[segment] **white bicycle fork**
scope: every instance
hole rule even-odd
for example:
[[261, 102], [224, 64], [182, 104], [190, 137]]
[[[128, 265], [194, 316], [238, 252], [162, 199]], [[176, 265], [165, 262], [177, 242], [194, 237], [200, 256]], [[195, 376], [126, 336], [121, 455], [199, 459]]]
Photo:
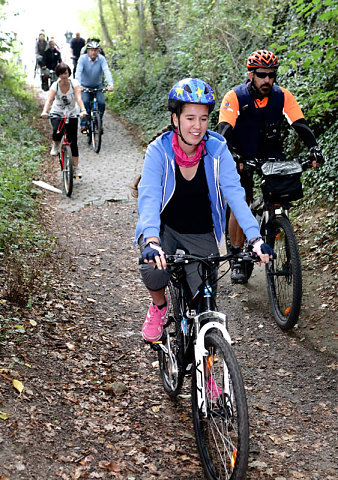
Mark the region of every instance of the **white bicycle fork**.
[[[199, 331], [194, 348], [195, 353], [196, 369], [197, 392], [198, 406], [204, 416], [207, 416], [207, 405], [206, 400], [204, 363], [203, 359], [209, 354], [205, 347], [205, 336], [208, 331], [212, 329], [218, 329], [221, 333], [224, 339], [231, 345], [231, 339], [226, 327], [226, 317], [223, 313], [217, 312], [205, 312], [195, 317], [195, 322], [199, 325], [203, 317], [208, 318], [213, 317], [218, 320], [213, 320], [206, 323]], [[223, 390], [225, 394], [230, 394], [230, 389], [228, 379], [228, 370], [224, 361], [224, 381]]]

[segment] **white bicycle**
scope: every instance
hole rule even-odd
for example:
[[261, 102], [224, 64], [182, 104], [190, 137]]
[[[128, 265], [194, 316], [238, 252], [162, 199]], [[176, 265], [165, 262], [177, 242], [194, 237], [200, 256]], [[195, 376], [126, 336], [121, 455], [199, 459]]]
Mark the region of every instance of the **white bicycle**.
[[[218, 312], [215, 299], [216, 295], [217, 275], [215, 271], [221, 262], [233, 260], [251, 263], [260, 259], [252, 252], [230, 253], [224, 256], [214, 255], [203, 258], [185, 254], [182, 250], [173, 255], [166, 255], [167, 266], [171, 271], [171, 279], [169, 283], [169, 292], [171, 299], [167, 323], [164, 325], [163, 334], [160, 340], [149, 345], [158, 352], [160, 374], [165, 391], [171, 396], [176, 396], [180, 393], [185, 375], [191, 375], [192, 409], [196, 441], [201, 460], [207, 479], [243, 480], [246, 476], [249, 450], [249, 428], [247, 404], [244, 386], [240, 368], [231, 345], [231, 339], [227, 329], [227, 321], [225, 313]], [[196, 294], [192, 297], [187, 283], [184, 266], [197, 261], [202, 282]]]

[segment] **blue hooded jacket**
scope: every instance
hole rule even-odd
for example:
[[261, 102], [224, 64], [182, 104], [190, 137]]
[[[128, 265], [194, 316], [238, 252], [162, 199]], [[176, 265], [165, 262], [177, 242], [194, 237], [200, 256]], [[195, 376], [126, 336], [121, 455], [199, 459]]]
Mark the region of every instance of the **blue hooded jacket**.
[[[224, 137], [214, 132], [208, 131], [209, 138], [206, 142], [206, 154], [204, 158], [205, 172], [209, 190], [209, 196], [216, 239], [220, 242], [225, 230], [226, 201], [228, 203], [244, 233], [249, 240], [260, 236], [259, 227], [245, 200], [245, 192], [240, 183], [240, 179], [236, 169], [236, 165], [229, 151]], [[135, 245], [142, 233], [145, 238], [160, 237], [160, 215], [174, 193], [175, 187], [175, 162], [172, 141], [173, 132], [171, 131], [163, 134], [150, 144], [146, 151], [141, 180], [138, 186], [138, 212], [139, 216], [134, 241]]]

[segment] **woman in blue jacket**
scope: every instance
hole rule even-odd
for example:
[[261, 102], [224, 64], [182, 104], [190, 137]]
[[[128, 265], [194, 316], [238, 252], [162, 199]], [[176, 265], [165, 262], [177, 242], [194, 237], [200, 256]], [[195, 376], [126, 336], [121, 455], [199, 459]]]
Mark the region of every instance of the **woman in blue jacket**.
[[[139, 217], [136, 229], [135, 242], [139, 244], [142, 257], [147, 264], [140, 267], [141, 276], [150, 293], [152, 300], [142, 330], [143, 338], [149, 342], [157, 341], [162, 335], [168, 308], [168, 299], [164, 292], [170, 277], [170, 273], [166, 268], [165, 253], [174, 254], [177, 248], [183, 248], [193, 255], [205, 256], [213, 253], [218, 255], [218, 245], [225, 230], [225, 211], [227, 202], [243, 230], [249, 242], [254, 245], [253, 249], [260, 257], [263, 263], [268, 263], [272, 250], [261, 238], [258, 224], [245, 201], [245, 192], [241, 186], [235, 163], [222, 136], [207, 130], [209, 115], [215, 105], [215, 96], [210, 86], [202, 80], [194, 78], [186, 78], [177, 83], [169, 93], [168, 108], [171, 113], [171, 125], [167, 131], [150, 143], [146, 151], [141, 180], [138, 186], [138, 209]], [[192, 264], [186, 267], [189, 286], [194, 294], [201, 281], [196, 265]]]

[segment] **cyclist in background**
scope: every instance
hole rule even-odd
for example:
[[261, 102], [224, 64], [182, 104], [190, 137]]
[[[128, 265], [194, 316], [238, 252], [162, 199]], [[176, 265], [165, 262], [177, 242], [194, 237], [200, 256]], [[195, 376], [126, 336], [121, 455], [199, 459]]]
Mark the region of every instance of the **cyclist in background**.
[[49, 46], [45, 51], [39, 64], [41, 68], [42, 78], [42, 90], [48, 90], [48, 79], [50, 74], [50, 70], [55, 71], [57, 65], [62, 62], [60, 51], [56, 48], [54, 40], [51, 40], [48, 42]]
[[67, 30], [65, 34], [64, 35], [66, 39], [66, 43], [70, 43], [72, 38], [73, 38], [73, 33], [68, 30]]
[[[87, 53], [81, 56], [78, 62], [76, 77], [82, 87], [87, 88], [103, 89], [102, 78], [102, 74], [104, 74], [108, 87], [108, 91], [113, 91], [113, 80], [106, 58], [99, 53], [100, 45], [96, 41], [92, 41], [87, 44]], [[105, 99], [103, 91], [98, 91], [96, 95], [97, 97], [99, 112], [102, 120], [105, 110]], [[82, 92], [82, 98], [87, 111], [89, 114], [91, 94], [87, 92]], [[87, 119], [81, 119], [81, 133], [87, 133]]]
[[[156, 341], [161, 337], [168, 307], [168, 298], [164, 293], [171, 274], [166, 268], [165, 253], [174, 254], [177, 248], [185, 249], [192, 255], [205, 256], [219, 253], [217, 242], [221, 241], [225, 228], [225, 220], [226, 200], [235, 213], [253, 249], [264, 263], [268, 263], [272, 250], [261, 238], [258, 224], [245, 201], [245, 192], [241, 186], [235, 163], [222, 136], [207, 130], [209, 117], [215, 105], [215, 97], [212, 88], [202, 80], [194, 78], [180, 80], [170, 91], [168, 101], [168, 108], [171, 113], [171, 125], [160, 136], [150, 143], [146, 151], [143, 169], [138, 189], [138, 209], [139, 215], [134, 242], [139, 244], [142, 257], [147, 264], [140, 266], [141, 277], [149, 291], [152, 300], [142, 330], [143, 339], [150, 342]], [[196, 263], [186, 266], [187, 279], [193, 295], [201, 282]]]
[[85, 44], [85, 40], [81, 37], [79, 32], [75, 33], [75, 37], [70, 40], [70, 47], [71, 55], [73, 62], [73, 76], [75, 79], [75, 76], [78, 60], [80, 56], [81, 50], [84, 46]]
[[[253, 173], [243, 170], [243, 166], [240, 162], [240, 158], [275, 158], [281, 160], [286, 160], [283, 150], [280, 128], [284, 116], [310, 150], [310, 156], [313, 160], [313, 168], [324, 161], [322, 153], [295, 97], [285, 88], [276, 85], [276, 77], [279, 64], [277, 56], [266, 50], [257, 50], [250, 55], [247, 62], [248, 79], [225, 94], [220, 109], [218, 131], [227, 141], [230, 151], [235, 155], [241, 179], [241, 183], [245, 190], [247, 202], [251, 202], [253, 198]], [[244, 242], [244, 234], [233, 213], [231, 212], [229, 223], [230, 244], [242, 247]], [[231, 279], [233, 283], [246, 283], [247, 279], [243, 269], [232, 266]]]
[[38, 68], [38, 65], [40, 68], [40, 64], [42, 61], [43, 55], [45, 51], [48, 47], [48, 43], [46, 39], [45, 33], [44, 31], [40, 31], [39, 35], [35, 43], [35, 57], [36, 55], [35, 73]]
[[[77, 141], [78, 120], [77, 117], [80, 108], [80, 117], [85, 117], [87, 114], [81, 96], [81, 88], [77, 80], [70, 78], [71, 71], [68, 65], [62, 62], [58, 64], [55, 70], [58, 80], [52, 84], [41, 115], [42, 118], [48, 118], [48, 111], [51, 105], [50, 114], [62, 116], [66, 114], [70, 116], [69, 123], [65, 125], [68, 139], [71, 145], [74, 169], [73, 176], [79, 178], [82, 176], [79, 169], [79, 157]], [[58, 133], [57, 131], [60, 124], [60, 118], [51, 118], [51, 125], [53, 129], [53, 135], [52, 133], [53, 142], [50, 154], [54, 156], [58, 154], [63, 133], [62, 131]]]

